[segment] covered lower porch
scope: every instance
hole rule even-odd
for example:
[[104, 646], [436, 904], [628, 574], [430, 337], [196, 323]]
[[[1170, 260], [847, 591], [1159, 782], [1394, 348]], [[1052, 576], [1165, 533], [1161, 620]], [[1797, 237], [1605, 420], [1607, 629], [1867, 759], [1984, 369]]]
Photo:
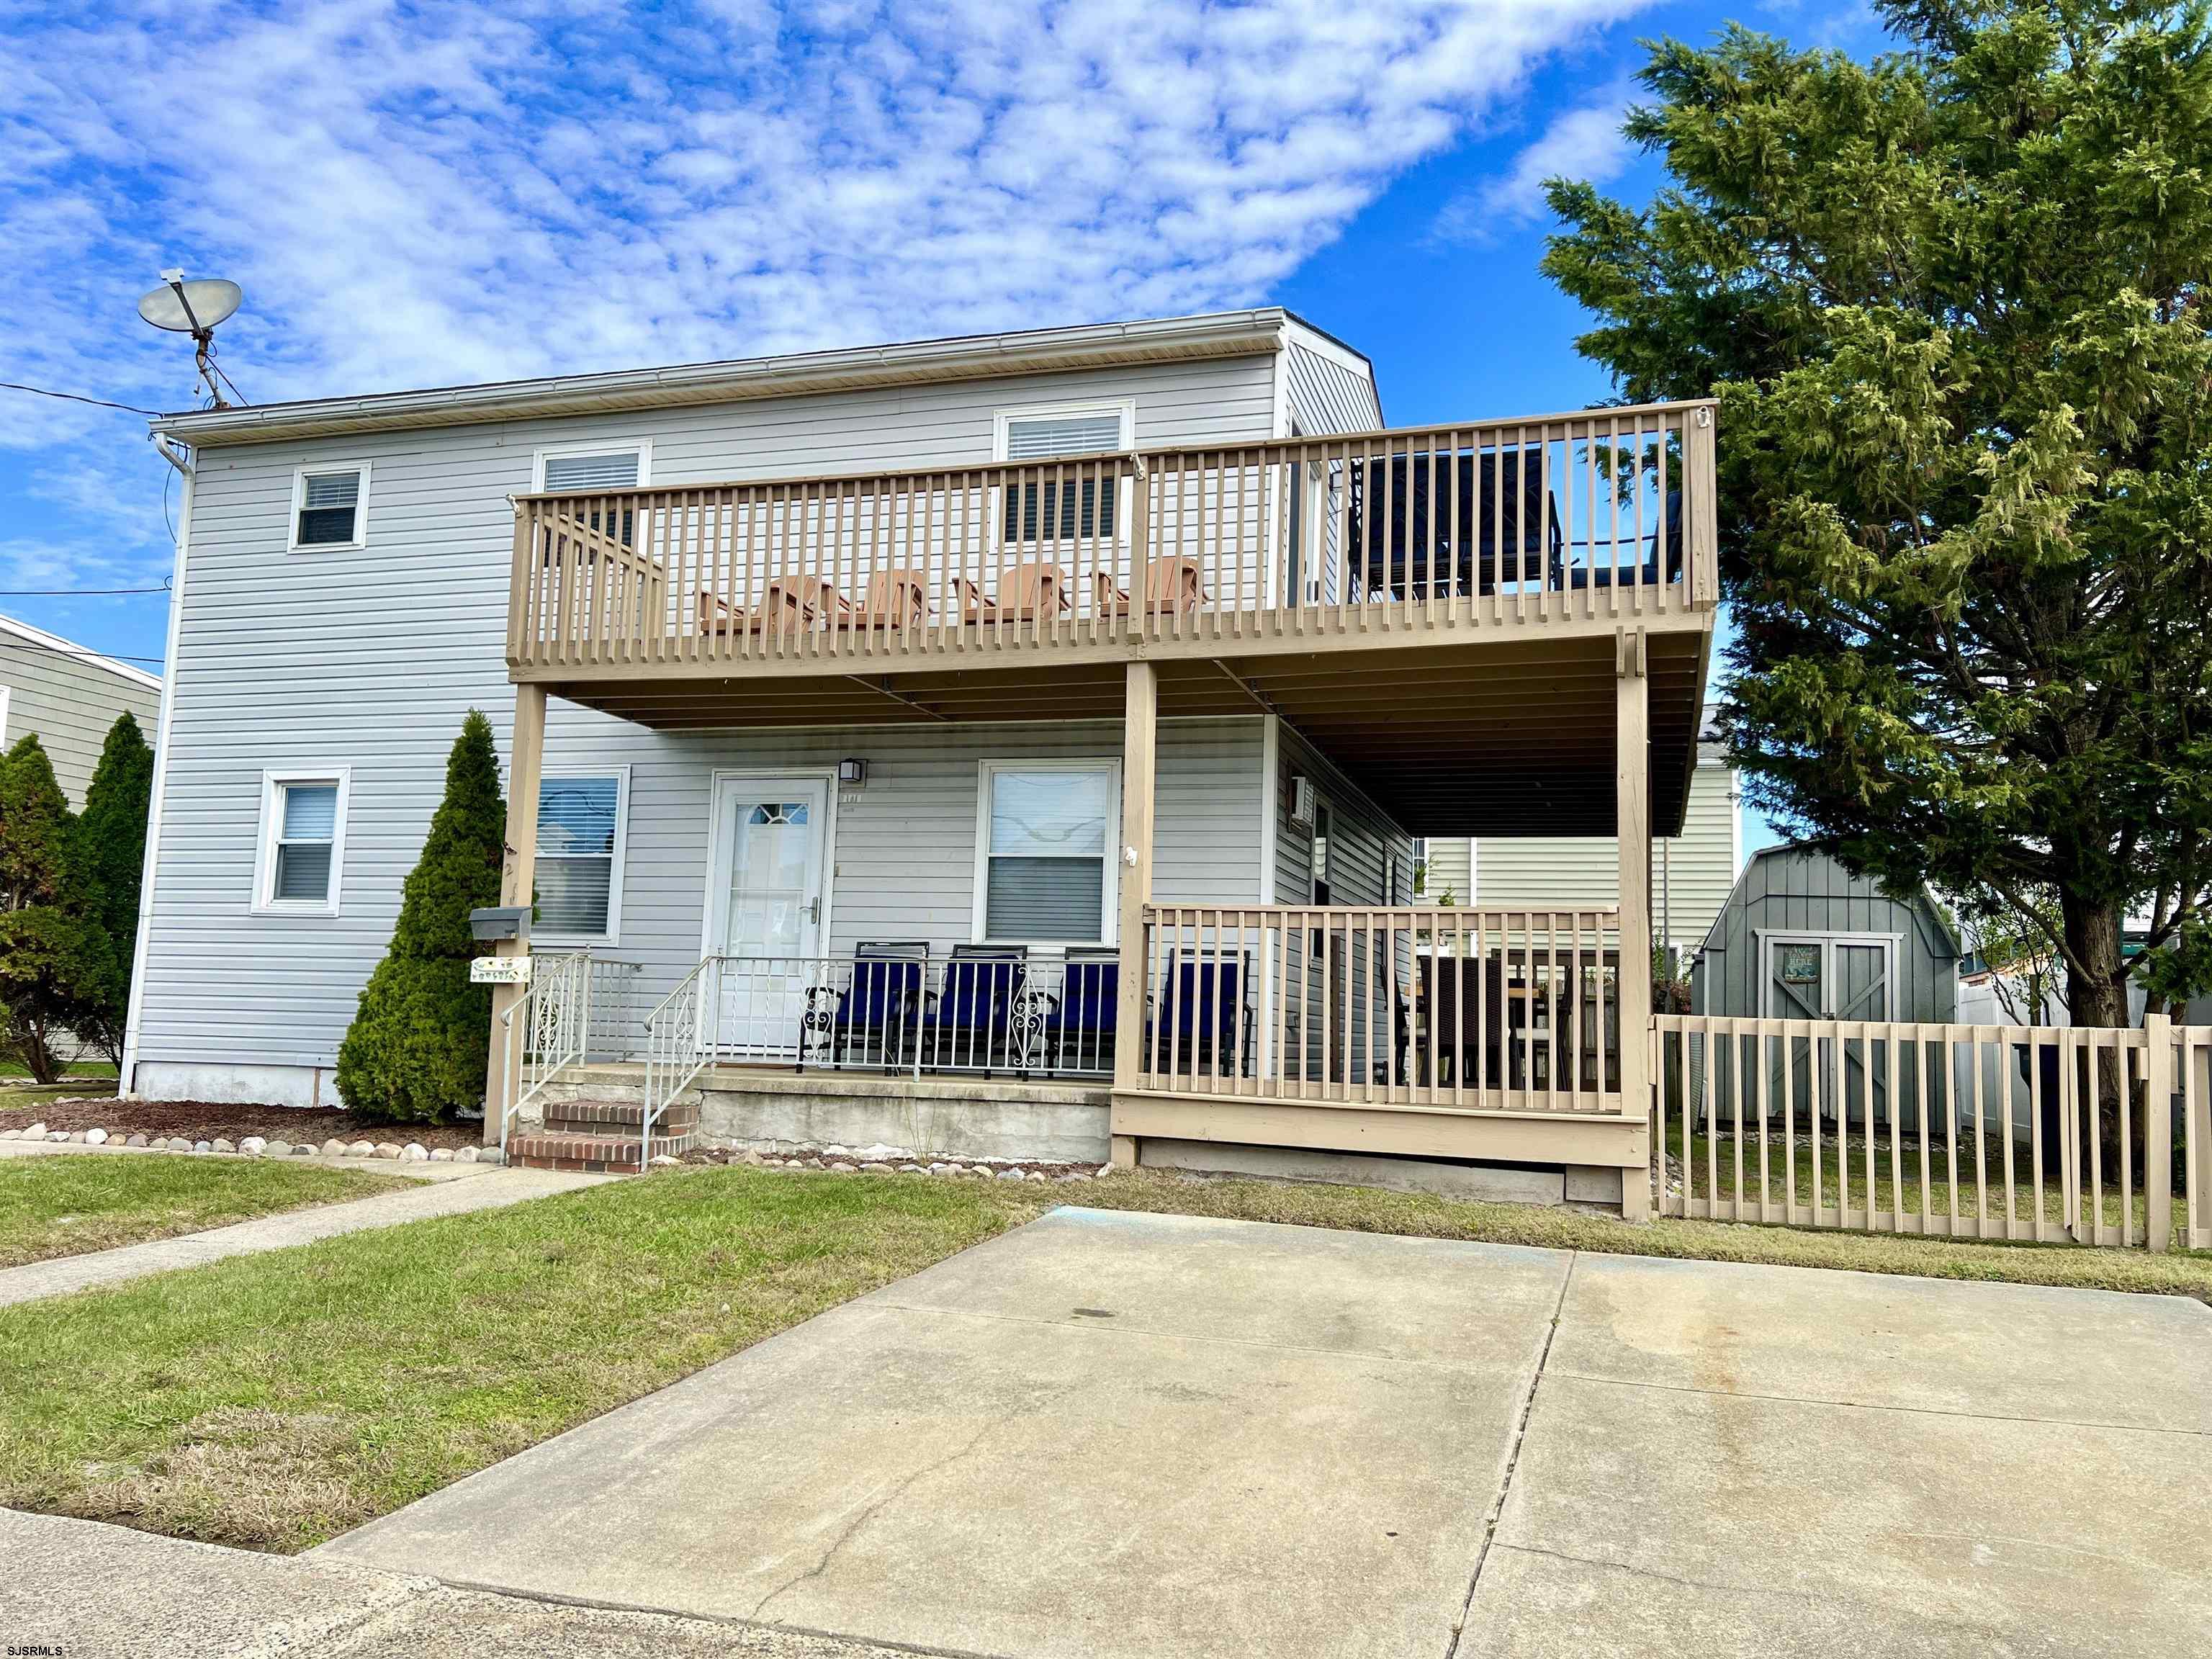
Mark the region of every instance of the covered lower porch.
[[[1122, 665], [1119, 730], [1087, 702], [1076, 720], [939, 719], [881, 737], [851, 770], [835, 757], [841, 728], [676, 726], [656, 737], [713, 778], [705, 880], [690, 914], [703, 950], [644, 963], [541, 948], [528, 988], [504, 994], [496, 1024], [497, 1127], [574, 1066], [613, 1058], [640, 1065], [641, 1151], [701, 1076], [780, 1078], [753, 1094], [918, 1102], [955, 1097], [1023, 1108], [1066, 1089], [1103, 1098], [1111, 1157], [1140, 1162], [1144, 1145], [1265, 1146], [1359, 1156], [1626, 1170], [1648, 1157], [1649, 846], [1654, 795], [1678, 816], [1688, 756], [1674, 743], [1701, 676], [1703, 638], [1656, 653], [1642, 630], [1621, 629], [1597, 664], [1572, 650], [1510, 701], [1509, 663], [1439, 653], [1425, 690], [1394, 678], [1359, 696], [1355, 659], [1338, 663], [1327, 706], [1242, 684], [1254, 713], [1163, 712], [1168, 675], [1144, 659]], [[1416, 836], [1536, 830], [1620, 835], [1620, 902], [1608, 908], [1489, 911], [1423, 904], [1413, 884]], [[519, 684], [514, 802], [544, 767], [544, 686]], [[772, 745], [805, 765], [723, 768], [711, 760], [732, 743]], [[535, 859], [538, 826], [514, 812], [517, 863]], [[1652, 680], [1663, 660], [1667, 739], [1654, 732]], [[1492, 688], [1476, 709], [1448, 691], [1470, 675]], [[538, 890], [528, 866], [509, 872], [510, 896]], [[904, 1145], [912, 1136], [844, 1130], [844, 1138]], [[1424, 697], [1451, 704], [1448, 732], [1431, 720]]]

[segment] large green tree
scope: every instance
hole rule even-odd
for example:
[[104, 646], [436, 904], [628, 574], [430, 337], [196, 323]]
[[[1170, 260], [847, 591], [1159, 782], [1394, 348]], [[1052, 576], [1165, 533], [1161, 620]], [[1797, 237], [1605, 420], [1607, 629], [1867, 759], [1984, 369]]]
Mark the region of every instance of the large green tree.
[[76, 1039], [96, 1027], [105, 1011], [117, 1001], [122, 973], [103, 930], [88, 912], [80, 826], [70, 812], [41, 743], [28, 733], [0, 757], [0, 1044], [42, 1084], [57, 1080], [76, 1053]]
[[[1867, 64], [1730, 28], [1708, 50], [1667, 41], [1651, 48], [1628, 134], [1665, 164], [1667, 185], [1640, 211], [1565, 180], [1549, 189], [1560, 219], [1544, 269], [1598, 319], [1579, 343], [1631, 398], [1719, 394], [1723, 584], [1735, 626], [1725, 726], [1755, 800], [1794, 832], [1830, 841], [1848, 864], [1889, 880], [2004, 896], [2031, 927], [2057, 901], [2053, 937], [2077, 1024], [2124, 1024], [2131, 972], [2161, 999], [2212, 981], [2212, 351], [2203, 305], [2212, 263], [2212, 61], [2204, 4], [1877, 3], [1900, 50]], [[2122, 930], [2130, 915], [2148, 921], [2149, 950], [2130, 962]]]
[[103, 931], [118, 969], [113, 994], [98, 1018], [82, 1035], [100, 1045], [118, 1064], [131, 981], [135, 973], [137, 922], [155, 759], [135, 718], [127, 709], [118, 716], [108, 732], [88, 788], [78, 824], [83, 913]]
[[483, 1101], [489, 1054], [490, 988], [469, 982], [470, 962], [477, 953], [468, 913], [498, 902], [504, 844], [505, 811], [492, 728], [480, 711], [470, 710], [449, 757], [444, 797], [433, 816], [422, 854], [404, 884], [402, 902], [391, 946], [361, 993], [356, 1015], [341, 1045], [335, 1081], [345, 1104], [366, 1116], [403, 1121], [440, 1121]]

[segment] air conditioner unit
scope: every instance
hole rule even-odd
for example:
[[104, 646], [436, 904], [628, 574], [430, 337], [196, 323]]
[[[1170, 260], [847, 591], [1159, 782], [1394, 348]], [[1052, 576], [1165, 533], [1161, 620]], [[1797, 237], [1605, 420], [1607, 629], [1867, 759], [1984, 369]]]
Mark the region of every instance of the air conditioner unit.
[[1316, 813], [1316, 793], [1312, 781], [1303, 775], [1294, 775], [1291, 781], [1290, 821], [1293, 826], [1310, 830], [1315, 825]]

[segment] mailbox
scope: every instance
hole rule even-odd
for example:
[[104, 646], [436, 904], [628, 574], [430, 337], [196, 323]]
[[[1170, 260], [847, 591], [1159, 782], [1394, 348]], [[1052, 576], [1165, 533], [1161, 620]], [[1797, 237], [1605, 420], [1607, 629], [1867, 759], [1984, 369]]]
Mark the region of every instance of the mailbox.
[[531, 906], [503, 906], [475, 908], [469, 914], [473, 937], [479, 941], [527, 940], [529, 932]]

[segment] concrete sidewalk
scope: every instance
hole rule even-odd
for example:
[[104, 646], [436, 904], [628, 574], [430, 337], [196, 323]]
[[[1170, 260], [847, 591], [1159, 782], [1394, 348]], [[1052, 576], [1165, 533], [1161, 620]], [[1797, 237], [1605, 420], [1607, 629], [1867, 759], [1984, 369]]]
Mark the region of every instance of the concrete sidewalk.
[[98, 1659], [263, 1659], [305, 1655], [349, 1659], [532, 1659], [585, 1652], [616, 1659], [910, 1659], [910, 1656], [837, 1640], [680, 1618], [542, 1602], [447, 1588], [432, 1579], [219, 1548], [98, 1523], [0, 1510], [0, 1620], [12, 1650], [98, 1656]]
[[[0, 1307], [243, 1255], [283, 1249], [338, 1235], [435, 1217], [499, 1207], [553, 1193], [599, 1183], [610, 1176], [483, 1165], [413, 1167], [462, 1170], [468, 1173], [428, 1178], [409, 1189], [258, 1218], [207, 1231], [0, 1270]], [[82, 1155], [88, 1149], [56, 1146], [52, 1152]], [[380, 1161], [374, 1168], [388, 1173], [397, 1166]], [[37, 1155], [42, 1150], [33, 1142], [24, 1155]]]

